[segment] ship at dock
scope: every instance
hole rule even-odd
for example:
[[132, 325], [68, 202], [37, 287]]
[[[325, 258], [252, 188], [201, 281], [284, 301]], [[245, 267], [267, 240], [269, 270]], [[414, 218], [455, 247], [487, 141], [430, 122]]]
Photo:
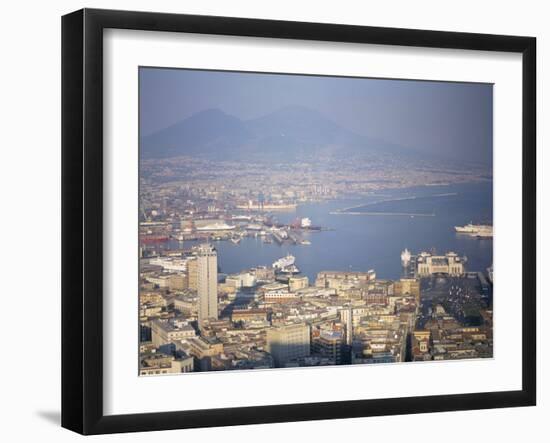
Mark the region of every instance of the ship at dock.
[[487, 271], [488, 279], [492, 285], [493, 283], [493, 266], [491, 263], [491, 266], [487, 268]]
[[227, 223], [223, 222], [216, 222], [214, 223], [213, 223], [195, 227], [197, 231], [217, 231], [232, 230], [236, 228], [236, 225], [228, 225]]
[[295, 262], [295, 256], [288, 254], [286, 256], [277, 260], [272, 264], [272, 268], [274, 269], [276, 273], [291, 274], [297, 274], [301, 271], [296, 267]]
[[236, 205], [236, 208], [241, 210], [272, 211], [280, 211], [295, 210], [298, 204], [294, 203], [266, 203], [250, 201], [246, 203], [240, 203]]
[[170, 238], [166, 235], [153, 235], [150, 234], [146, 235], [140, 236], [140, 242], [143, 244], [151, 244], [167, 242]]
[[462, 226], [455, 226], [454, 228], [457, 233], [461, 234], [465, 234], [473, 237], [484, 238], [493, 238], [493, 226], [486, 224], [474, 224], [470, 222], [466, 225]]

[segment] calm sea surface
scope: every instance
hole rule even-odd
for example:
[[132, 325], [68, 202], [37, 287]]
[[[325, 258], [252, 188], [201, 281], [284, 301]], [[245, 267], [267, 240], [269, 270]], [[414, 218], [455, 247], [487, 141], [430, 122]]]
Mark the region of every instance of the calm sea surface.
[[[373, 268], [379, 278], [397, 279], [401, 274], [400, 253], [406, 247], [413, 253], [434, 249], [439, 253], [453, 251], [468, 257], [467, 270], [483, 271], [492, 264], [493, 239], [478, 239], [455, 233], [454, 226], [469, 223], [492, 222], [492, 183], [473, 183], [456, 185], [419, 187], [396, 190], [385, 190], [363, 199], [343, 200], [299, 205], [295, 211], [275, 214], [279, 222], [290, 222], [297, 217], [309, 217], [314, 224], [333, 229], [328, 231], [306, 233], [304, 237], [311, 241], [311, 245], [290, 245], [266, 244], [259, 238], [245, 238], [237, 245], [227, 241], [215, 242], [221, 272], [232, 273], [259, 265], [267, 265], [289, 253], [296, 257], [296, 264], [313, 282], [318, 272], [324, 270], [343, 270], [366, 271]], [[365, 215], [337, 214], [333, 212], [351, 207], [354, 213], [416, 214], [412, 215]]]

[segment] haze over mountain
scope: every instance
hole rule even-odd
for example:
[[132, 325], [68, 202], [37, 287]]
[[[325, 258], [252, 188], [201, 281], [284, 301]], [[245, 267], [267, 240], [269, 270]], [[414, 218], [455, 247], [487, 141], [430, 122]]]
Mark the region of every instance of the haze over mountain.
[[287, 106], [261, 117], [243, 121], [218, 109], [210, 109], [199, 112], [173, 125], [149, 135], [140, 138], [141, 158], [167, 158], [176, 156], [189, 155], [212, 159], [237, 159], [292, 161], [308, 159], [321, 156], [347, 157], [351, 156], [396, 155], [405, 158], [418, 157], [419, 153], [382, 140], [359, 135], [337, 124], [316, 111], [300, 106]]

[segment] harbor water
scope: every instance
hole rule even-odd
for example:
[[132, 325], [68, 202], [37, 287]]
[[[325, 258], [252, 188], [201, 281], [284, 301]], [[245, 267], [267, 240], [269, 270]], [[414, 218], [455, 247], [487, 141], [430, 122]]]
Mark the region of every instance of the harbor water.
[[[358, 199], [342, 199], [325, 202], [301, 204], [293, 211], [275, 213], [276, 220], [288, 224], [298, 217], [309, 217], [314, 224], [329, 229], [316, 232], [306, 232], [303, 237], [312, 243], [308, 245], [266, 243], [259, 237], [247, 237], [237, 244], [227, 241], [213, 242], [217, 250], [220, 272], [233, 273], [260, 265], [270, 266], [276, 260], [288, 254], [295, 255], [298, 268], [313, 282], [317, 273], [322, 270], [363, 271], [374, 269], [379, 278], [398, 279], [402, 272], [400, 258], [401, 251], [407, 248], [414, 254], [423, 251], [435, 251], [442, 254], [450, 250], [467, 257], [467, 271], [484, 271], [492, 264], [493, 250], [493, 240], [473, 237], [455, 232], [454, 227], [470, 223], [492, 223], [492, 184], [488, 182], [437, 186], [428, 186], [376, 192], [367, 197]], [[189, 247], [195, 242], [185, 242], [184, 247]]]

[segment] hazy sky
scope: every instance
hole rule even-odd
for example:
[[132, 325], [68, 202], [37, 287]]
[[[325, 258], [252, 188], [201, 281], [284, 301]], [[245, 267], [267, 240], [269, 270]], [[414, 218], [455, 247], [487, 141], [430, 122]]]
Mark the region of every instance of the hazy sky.
[[166, 127], [202, 110], [216, 108], [245, 120], [261, 116], [289, 105], [300, 105], [317, 110], [343, 127], [360, 134], [383, 139], [407, 147], [490, 164], [492, 157], [492, 85], [481, 84], [327, 77], [274, 74], [255, 74], [174, 69], [140, 68], [140, 116], [141, 134], [146, 135]]

